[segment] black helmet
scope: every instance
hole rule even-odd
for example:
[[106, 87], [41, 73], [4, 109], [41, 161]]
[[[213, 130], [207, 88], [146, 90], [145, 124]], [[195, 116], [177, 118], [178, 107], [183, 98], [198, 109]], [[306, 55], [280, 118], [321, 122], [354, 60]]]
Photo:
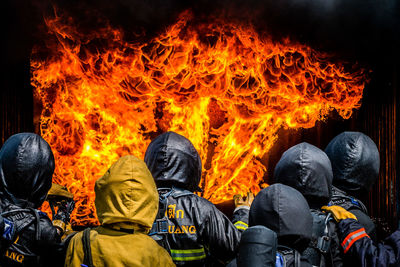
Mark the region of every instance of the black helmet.
[[309, 206], [307, 202], [300, 192], [293, 188], [282, 184], [273, 184], [259, 192], [251, 205], [249, 217], [249, 226], [262, 225], [277, 233], [278, 239], [278, 243], [295, 249], [301, 251], [307, 247], [312, 237], [312, 217]]
[[292, 147], [285, 151], [275, 168], [274, 175], [275, 182], [284, 184], [292, 187], [298, 190], [307, 200], [309, 205], [313, 208], [318, 208], [329, 203], [331, 196], [331, 191], [333, 175], [330, 160], [324, 152], [318, 148], [308, 143], [303, 142]]
[[48, 143], [41, 136], [31, 133], [20, 133], [12, 136], [6, 141], [0, 151], [0, 197], [2, 201], [8, 202], [24, 208], [29, 207], [37, 208], [41, 206], [52, 184], [52, 177], [55, 166], [54, 156]]
[[165, 185], [176, 185], [193, 192], [202, 190], [198, 187], [201, 177], [202, 168], [200, 156], [193, 145], [188, 139], [174, 132], [167, 132], [160, 135], [150, 143], [145, 154], [145, 161], [158, 187], [161, 187]]
[[376, 145], [369, 137], [362, 133], [358, 132], [343, 132], [334, 138], [328, 145], [325, 151], [331, 161], [333, 172], [333, 185], [347, 192], [368, 192], [376, 180], [379, 174], [380, 161], [379, 152]]

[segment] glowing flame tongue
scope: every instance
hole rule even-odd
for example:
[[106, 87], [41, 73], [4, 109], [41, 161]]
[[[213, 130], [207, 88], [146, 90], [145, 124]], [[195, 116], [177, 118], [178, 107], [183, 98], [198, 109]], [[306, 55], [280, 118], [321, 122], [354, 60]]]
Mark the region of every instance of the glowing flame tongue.
[[[336, 109], [343, 118], [349, 118], [353, 109], [359, 107], [364, 85], [364, 75], [361, 70], [348, 74], [342, 65], [328, 62], [326, 55], [317, 52], [306, 46], [287, 42], [277, 43], [261, 38], [252, 28], [218, 21], [211, 24], [190, 25], [186, 19], [181, 19], [163, 34], [147, 43], [136, 44], [125, 42], [121, 32], [107, 26], [90, 35], [84, 35], [59, 17], [46, 21], [55, 42], [48, 41], [49, 55], [45, 60], [39, 59], [39, 52], [33, 52], [31, 64], [32, 72], [32, 84], [37, 95], [44, 107], [40, 123], [42, 136], [50, 143], [56, 158], [55, 181], [67, 186], [75, 195], [78, 207], [72, 216], [75, 224], [96, 224], [93, 184], [116, 159], [125, 154], [133, 154], [142, 158], [152, 136], [163, 131], [172, 130], [185, 136], [191, 140], [201, 155], [204, 171], [201, 185], [204, 191], [203, 196], [216, 203], [229, 199], [235, 194], [249, 191], [258, 192], [266, 169], [259, 159], [273, 146], [278, 129], [283, 126], [288, 128], [313, 127], [316, 121], [325, 117], [331, 110]], [[182, 17], [189, 17], [186, 12]]]

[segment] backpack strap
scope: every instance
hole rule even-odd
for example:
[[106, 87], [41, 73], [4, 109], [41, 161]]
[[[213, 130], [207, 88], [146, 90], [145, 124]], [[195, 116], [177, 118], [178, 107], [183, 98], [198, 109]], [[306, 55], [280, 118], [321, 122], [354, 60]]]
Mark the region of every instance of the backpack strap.
[[90, 242], [90, 233], [91, 229], [90, 228], [86, 228], [83, 232], [82, 239], [83, 248], [84, 252], [84, 258], [82, 267], [83, 266], [90, 267], [94, 267], [92, 259], [91, 249]]
[[318, 238], [317, 247], [318, 250], [323, 254], [325, 254], [329, 252], [330, 248], [331, 238], [329, 234], [329, 228], [328, 224], [330, 219], [331, 219], [331, 215], [329, 212], [326, 216], [324, 223], [325, 223], [323, 235]]
[[35, 229], [36, 227], [35, 235], [36, 241], [39, 241], [41, 236], [40, 219], [39, 213], [37, 212], [38, 211], [32, 208], [29, 208], [30, 211], [34, 214], [36, 221], [36, 225]]
[[294, 248], [294, 261], [295, 267], [301, 267], [301, 257], [300, 253], [296, 250]]
[[[36, 222], [35, 233], [36, 242], [38, 242], [41, 238], [41, 231], [40, 222], [40, 218], [39, 214], [37, 210], [32, 208], [29, 208], [30, 211], [34, 214]], [[40, 262], [40, 255], [37, 255], [36, 259], [38, 266]]]
[[165, 249], [171, 254], [171, 249], [167, 238], [168, 232], [168, 219], [165, 215], [168, 207], [168, 197], [173, 193], [174, 189], [158, 188], [159, 196], [159, 209], [156, 218], [150, 231], [148, 235], [152, 237], [157, 243]]
[[159, 207], [156, 218], [151, 229], [149, 233], [149, 236], [160, 235], [164, 235], [168, 233], [168, 220], [166, 216], [165, 215], [167, 210], [168, 204], [168, 197], [172, 194], [173, 190], [170, 190], [165, 193], [160, 192], [161, 190], [165, 190], [164, 188], [160, 188], [159, 190]]

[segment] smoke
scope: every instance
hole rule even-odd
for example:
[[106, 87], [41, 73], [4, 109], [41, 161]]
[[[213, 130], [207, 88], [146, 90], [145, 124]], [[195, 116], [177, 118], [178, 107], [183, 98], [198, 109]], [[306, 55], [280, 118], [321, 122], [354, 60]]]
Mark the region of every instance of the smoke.
[[[347, 58], [370, 62], [376, 60], [389, 59], [398, 54], [398, 48], [400, 44], [400, 1], [394, 0], [245, 0], [149, 0], [145, 1], [137, 0], [88, 0], [84, 1], [72, 0], [68, 1], [62, 0], [43, 1], [31, 0], [31, 5], [37, 7], [35, 12], [43, 16], [49, 16], [54, 14], [53, 7], [60, 13], [64, 12], [74, 17], [82, 30], [95, 28], [104, 24], [105, 19], [110, 22], [113, 26], [121, 28], [127, 33], [127, 38], [135, 38], [137, 33], [145, 33], [148, 39], [163, 30], [176, 20], [177, 16], [182, 12], [189, 9], [193, 12], [197, 20], [209, 19], [214, 17], [223, 18], [241, 23], [252, 23], [260, 33], [266, 34], [276, 39], [289, 38], [309, 45], [317, 49], [337, 54]], [[25, 13], [31, 13], [33, 9], [29, 8]]]
[[369, 60], [373, 57], [393, 57], [392, 53], [398, 53], [400, 34], [400, 1], [392, 0], [379, 1], [375, 0], [270, 0], [228, 1], [219, 1], [219, 5], [214, 5], [212, 0], [203, 0], [199, 10], [204, 13], [210, 13], [209, 7], [213, 7], [211, 13], [241, 20], [249, 20], [262, 32], [266, 32], [278, 39], [288, 37], [327, 51], [333, 51], [348, 56]]

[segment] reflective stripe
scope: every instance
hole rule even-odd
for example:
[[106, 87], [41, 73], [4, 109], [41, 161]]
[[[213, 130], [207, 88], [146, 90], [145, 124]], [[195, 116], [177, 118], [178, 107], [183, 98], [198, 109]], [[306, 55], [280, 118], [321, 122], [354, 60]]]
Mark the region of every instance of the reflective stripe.
[[203, 247], [199, 249], [195, 249], [177, 250], [171, 249], [171, 256], [174, 262], [175, 261], [191, 261], [200, 260], [206, 258], [206, 255]]
[[236, 221], [238, 222], [234, 223], [234, 226], [238, 229], [242, 230], [246, 230], [248, 228], [248, 224], [245, 224], [247, 223], [240, 221]]
[[364, 228], [361, 228], [348, 234], [341, 244], [342, 248], [343, 246], [344, 253], [345, 253], [350, 249], [354, 242], [364, 237], [369, 237], [366, 233]]

